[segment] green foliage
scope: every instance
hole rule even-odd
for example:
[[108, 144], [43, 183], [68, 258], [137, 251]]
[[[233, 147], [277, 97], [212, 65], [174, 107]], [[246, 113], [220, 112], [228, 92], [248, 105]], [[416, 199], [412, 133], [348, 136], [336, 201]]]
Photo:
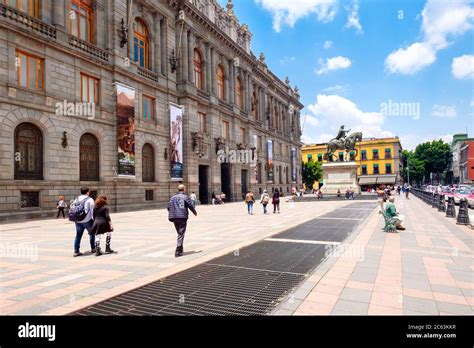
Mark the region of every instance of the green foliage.
[[404, 177], [406, 181], [408, 168], [407, 163], [409, 163], [410, 175], [410, 180], [418, 183], [423, 181], [423, 179], [429, 180], [430, 173], [443, 174], [448, 168], [452, 154], [450, 145], [440, 139], [420, 144], [416, 147], [415, 151], [403, 151], [404, 171]]
[[322, 165], [320, 162], [316, 162], [312, 160], [302, 164], [302, 179], [307, 188], [312, 189], [315, 182], [320, 180], [323, 176]]

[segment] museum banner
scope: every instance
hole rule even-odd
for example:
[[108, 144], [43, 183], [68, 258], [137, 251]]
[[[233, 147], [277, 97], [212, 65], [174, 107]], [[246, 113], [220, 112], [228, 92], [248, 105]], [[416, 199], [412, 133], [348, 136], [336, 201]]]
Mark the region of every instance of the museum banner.
[[296, 150], [293, 146], [291, 149], [291, 174], [292, 182], [296, 182], [297, 181], [296, 158]]
[[120, 84], [117, 84], [117, 114], [118, 150], [118, 166], [117, 175], [120, 177], [135, 177], [135, 172], [136, 157], [135, 154], [135, 90], [131, 87]]
[[274, 173], [273, 172], [273, 142], [272, 140], [268, 140], [267, 143], [267, 166], [268, 180], [269, 182], [273, 182]]
[[170, 176], [172, 181], [183, 181], [184, 160], [183, 155], [183, 107], [174, 104], [170, 104], [169, 110], [170, 114], [170, 147], [171, 151], [170, 156], [170, 167], [171, 165]]

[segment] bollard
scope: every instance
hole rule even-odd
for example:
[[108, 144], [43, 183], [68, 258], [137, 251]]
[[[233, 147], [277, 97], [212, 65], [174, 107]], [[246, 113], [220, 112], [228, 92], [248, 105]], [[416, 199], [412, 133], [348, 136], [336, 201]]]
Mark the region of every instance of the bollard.
[[454, 197], [449, 197], [446, 211], [446, 217], [456, 218], [456, 214], [455, 207]]
[[439, 212], [446, 212], [445, 199], [444, 195], [440, 194], [439, 196], [438, 209]]
[[432, 205], [432, 208], [438, 208], [438, 194], [434, 193], [433, 193], [431, 205]]
[[470, 225], [469, 213], [468, 208], [468, 202], [466, 198], [462, 198], [460, 201], [458, 217], [457, 218], [457, 224], [460, 225]]

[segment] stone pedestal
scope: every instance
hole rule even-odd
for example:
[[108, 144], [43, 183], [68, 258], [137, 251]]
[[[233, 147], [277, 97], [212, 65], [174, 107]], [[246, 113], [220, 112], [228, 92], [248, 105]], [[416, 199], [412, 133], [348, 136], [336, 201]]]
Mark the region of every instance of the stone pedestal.
[[352, 188], [355, 194], [360, 194], [361, 190], [357, 183], [357, 166], [356, 162], [353, 161], [349, 162], [331, 162], [323, 164], [323, 173], [324, 185], [322, 188], [323, 193], [330, 194], [336, 194], [339, 189], [342, 194], [346, 194], [345, 193], [348, 188]]

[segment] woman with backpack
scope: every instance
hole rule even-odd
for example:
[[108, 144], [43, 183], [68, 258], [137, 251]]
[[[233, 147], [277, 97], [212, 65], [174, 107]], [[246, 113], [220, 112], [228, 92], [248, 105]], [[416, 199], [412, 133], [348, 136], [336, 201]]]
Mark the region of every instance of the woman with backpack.
[[273, 213], [275, 214], [278, 210], [278, 214], [280, 214], [280, 194], [278, 188], [274, 191], [272, 198], [272, 202], [274, 209]]
[[266, 214], [267, 214], [267, 206], [270, 200], [270, 197], [267, 191], [268, 190], [264, 190], [262, 194], [260, 202], [263, 206], [263, 213]]
[[245, 202], [247, 206], [248, 213], [249, 215], [253, 215], [253, 206], [255, 202], [255, 198], [253, 193], [252, 191], [248, 191], [245, 197]]
[[100, 242], [102, 234], [106, 234], [106, 245], [105, 254], [115, 253], [110, 247], [112, 232], [114, 230], [111, 221], [109, 213], [109, 208], [107, 204], [107, 197], [103, 194], [98, 196], [95, 202], [93, 215], [94, 223], [91, 231], [91, 235], [95, 236], [95, 249], [96, 251], [95, 256], [103, 255], [100, 248]]

